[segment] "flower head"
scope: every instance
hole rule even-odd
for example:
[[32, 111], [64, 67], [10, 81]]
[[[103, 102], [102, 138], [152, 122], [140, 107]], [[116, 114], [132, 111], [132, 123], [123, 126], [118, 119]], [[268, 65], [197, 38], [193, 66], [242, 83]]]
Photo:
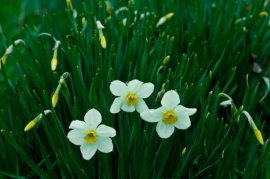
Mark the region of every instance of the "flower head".
[[154, 90], [154, 85], [151, 83], [144, 83], [136, 79], [134, 79], [126, 84], [118, 80], [113, 81], [110, 86], [110, 89], [113, 95], [117, 96], [117, 98], [116, 98], [111, 106], [110, 111], [112, 113], [116, 113], [120, 112], [120, 108], [121, 109], [126, 112], [133, 112], [136, 110], [135, 109], [140, 113], [148, 109], [148, 108], [146, 104], [143, 99], [147, 98], [151, 95]]
[[101, 114], [95, 109], [91, 109], [86, 113], [84, 117], [84, 121], [80, 121], [78, 120], [72, 121], [69, 127], [71, 129], [72, 129], [68, 134], [67, 136], [71, 143], [75, 144], [76, 145], [80, 145], [80, 149], [83, 157], [85, 160], [89, 160], [93, 157], [97, 150], [104, 153], [108, 153], [113, 151], [113, 145], [112, 141], [110, 137], [112, 137], [116, 136], [116, 130], [111, 127], [101, 124], [100, 126], [100, 124], [102, 120]]
[[158, 134], [161, 138], [166, 138], [170, 137], [173, 133], [175, 129], [175, 127], [179, 129], [187, 129], [191, 124], [191, 122], [189, 116], [190, 116], [196, 113], [197, 109], [195, 108], [187, 108], [181, 105], [179, 105], [180, 101], [179, 95], [178, 95], [176, 91], [172, 90], [171, 90], [167, 92], [166, 92], [163, 97], [161, 101], [162, 106], [157, 109], [151, 109], [141, 113], [140, 115], [143, 120], [150, 122], [156, 122], [158, 123], [156, 129], [156, 130]]

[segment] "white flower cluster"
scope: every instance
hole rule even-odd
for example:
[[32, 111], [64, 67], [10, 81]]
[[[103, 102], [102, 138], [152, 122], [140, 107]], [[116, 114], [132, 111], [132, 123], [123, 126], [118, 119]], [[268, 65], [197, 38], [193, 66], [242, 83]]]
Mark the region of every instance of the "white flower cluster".
[[[179, 104], [180, 100], [178, 93], [173, 90], [171, 90], [165, 93], [161, 101], [162, 106], [156, 109], [149, 109], [144, 99], [149, 97], [154, 92], [154, 85], [151, 83], [144, 83], [136, 79], [134, 79], [126, 84], [118, 80], [111, 82], [110, 87], [112, 94], [116, 96], [110, 108], [110, 112], [114, 114], [120, 112], [121, 110], [127, 112], [134, 112], [135, 110], [140, 113], [142, 119], [148, 122], [157, 122], [156, 131], [160, 138], [169, 138], [173, 133], [175, 129], [187, 129], [191, 124], [189, 116], [195, 114], [197, 110], [194, 108], [187, 108]], [[74, 145], [80, 145], [81, 152], [84, 159], [88, 160], [93, 157], [97, 150], [104, 153], [108, 153], [113, 151], [113, 145], [111, 137], [116, 136], [116, 131], [111, 127], [102, 124], [100, 125], [102, 118], [100, 113], [96, 109], [91, 109], [85, 114], [84, 121], [80, 121], [78, 120], [72, 121], [69, 128], [72, 129], [68, 134], [68, 138]]]

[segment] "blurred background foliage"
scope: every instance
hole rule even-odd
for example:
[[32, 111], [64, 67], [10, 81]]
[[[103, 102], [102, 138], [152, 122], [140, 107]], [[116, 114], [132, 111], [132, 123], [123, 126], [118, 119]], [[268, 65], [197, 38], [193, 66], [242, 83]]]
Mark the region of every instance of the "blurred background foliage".
[[[129, 6], [129, 11], [116, 15], [107, 12], [104, 1], [93, 0], [72, 2], [79, 15], [75, 20], [67, 9], [65, 1], [33, 0], [0, 0], [0, 51], [3, 55], [6, 48], [16, 40], [20, 38], [26, 41], [27, 46], [17, 46], [0, 73], [0, 126], [2, 134], [0, 138], [0, 173], [4, 176], [18, 178], [39, 176], [45, 178], [56, 177], [71, 178], [77, 177], [126, 178], [131, 175], [136, 178], [159, 177], [222, 178], [270, 178], [269, 144], [260, 147], [244, 116], [238, 125], [235, 121], [237, 117], [230, 110], [219, 106], [220, 99], [218, 93], [225, 92], [232, 96], [237, 107], [243, 106], [253, 117], [265, 140], [269, 139], [269, 121], [270, 111], [269, 96], [260, 102], [268, 88], [261, 77], [270, 77], [270, 43], [269, 16], [260, 16], [261, 12], [269, 12], [269, 4], [262, 0], [230, 0], [226, 1], [212, 0], [155, 0], [139, 0], [129, 1], [111, 0], [113, 11], [122, 6]], [[161, 103], [154, 101], [165, 82], [165, 90], [175, 89], [179, 92], [182, 104], [188, 107], [196, 107], [199, 111], [192, 119], [192, 126], [186, 131], [177, 131], [173, 137], [167, 140], [161, 140], [156, 136], [154, 125], [143, 124], [138, 114], [127, 114], [111, 115], [108, 111], [113, 99], [108, 89], [110, 82], [116, 79], [127, 81], [135, 78], [155, 84], [155, 91], [152, 97], [147, 101], [150, 107], [157, 107]], [[70, 120], [82, 119], [86, 111], [94, 107], [102, 112], [105, 124], [115, 127], [119, 133], [114, 142], [116, 151], [107, 155], [100, 154], [90, 161], [83, 161], [77, 147], [70, 144], [66, 137]], [[36, 129], [26, 134], [22, 130], [28, 122], [45, 109], [51, 109], [51, 96], [57, 85], [59, 78], [66, 70], [71, 74], [62, 90], [58, 105], [53, 111], [53, 115], [47, 117]], [[41, 32], [50, 33], [62, 42], [59, 54], [59, 64], [56, 72], [51, 72], [50, 63], [54, 41], [47, 37], [36, 37]], [[94, 21], [95, 17], [101, 20], [105, 27], [104, 31], [108, 46], [105, 50], [100, 47], [98, 36]], [[122, 21], [127, 16], [127, 24], [131, 25], [136, 15], [135, 10], [139, 13], [150, 12], [150, 16], [143, 21], [138, 21], [132, 26], [123, 27]], [[175, 16], [158, 29], [155, 26], [159, 18], [169, 12], [174, 12]], [[157, 72], [167, 54], [172, 58], [162, 73]], [[86, 17], [88, 24], [86, 30], [82, 32], [81, 17]], [[186, 155], [181, 154], [185, 147]]]

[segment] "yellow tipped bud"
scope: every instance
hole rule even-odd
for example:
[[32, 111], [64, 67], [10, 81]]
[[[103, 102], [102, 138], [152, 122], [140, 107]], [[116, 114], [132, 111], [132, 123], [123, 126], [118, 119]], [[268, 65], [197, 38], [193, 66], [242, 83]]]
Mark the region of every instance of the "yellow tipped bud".
[[185, 155], [186, 151], [186, 146], [182, 151], [182, 155]]
[[106, 39], [104, 35], [102, 34], [100, 37], [100, 43], [102, 47], [102, 48], [106, 48]]
[[42, 113], [41, 113], [34, 119], [29, 122], [24, 129], [25, 133], [26, 132], [30, 130], [34, 127], [36, 126], [36, 124], [40, 122], [44, 116], [45, 115], [49, 114], [50, 112], [51, 114], [51, 110], [46, 110]]
[[157, 22], [156, 27], [158, 27], [163, 24], [168, 20], [172, 18], [174, 15], [174, 13], [169, 13], [159, 19], [158, 24]]
[[4, 64], [5, 64], [7, 59], [7, 55], [5, 54], [1, 59], [1, 60], [4, 66]]
[[110, 2], [111, 1], [106, 0], [105, 2], [106, 8], [106, 10], [110, 15], [112, 11], [112, 6]]
[[67, 8], [72, 11], [73, 11], [73, 8], [71, 0], [66, 0]]
[[261, 145], [264, 145], [264, 141], [261, 133], [260, 130], [256, 129], [255, 128], [254, 133], [256, 137], [256, 138]]
[[57, 106], [59, 95], [59, 93], [61, 89], [62, 84], [65, 84], [65, 80], [69, 75], [68, 71], [67, 73], [66, 71], [60, 78], [59, 83], [58, 81], [58, 85], [56, 89], [57, 90], [55, 90], [51, 100], [53, 108], [55, 108], [56, 104]]
[[57, 105], [58, 101], [58, 93], [54, 93], [54, 95], [52, 97], [52, 105], [54, 109], [56, 105]]
[[54, 53], [53, 51], [53, 57], [51, 61], [51, 70], [54, 71], [56, 70], [58, 62], [57, 57], [59, 45], [61, 44], [61, 42], [57, 40], [55, 43], [55, 45], [53, 49]]
[[174, 13], [167, 13], [169, 14], [165, 15], [166, 20], [167, 20], [171, 19], [174, 15]]
[[87, 22], [86, 18], [84, 16], [82, 19], [82, 26], [86, 26]]
[[24, 129], [25, 133], [26, 132], [30, 130], [36, 125], [36, 121], [34, 120], [33, 120], [29, 122]]
[[51, 70], [54, 71], [56, 70], [57, 66], [58, 63], [57, 58], [53, 57], [51, 61]]
[[268, 15], [269, 14], [265, 11], [263, 11], [259, 13], [259, 17], [267, 17]]
[[168, 65], [169, 61], [170, 63], [170, 56], [166, 56], [163, 61], [162, 64], [163, 65], [165, 66]]

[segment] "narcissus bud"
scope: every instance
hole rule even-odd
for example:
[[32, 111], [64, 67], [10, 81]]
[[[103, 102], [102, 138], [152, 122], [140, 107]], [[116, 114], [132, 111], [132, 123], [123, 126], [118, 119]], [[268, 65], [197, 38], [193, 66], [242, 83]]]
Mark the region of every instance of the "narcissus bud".
[[59, 83], [58, 81], [58, 85], [53, 95], [51, 100], [52, 104], [52, 107], [55, 108], [58, 102], [59, 97], [59, 93], [61, 89], [62, 85], [65, 81], [65, 80], [69, 75], [68, 71], [67, 73], [66, 71], [60, 78]]
[[256, 130], [255, 128], [254, 133], [256, 137], [256, 138], [261, 145], [264, 145], [264, 141], [261, 133], [257, 128]]
[[45, 114], [46, 115], [52, 112], [50, 111], [52, 110], [46, 110], [42, 113], [41, 113], [34, 119], [29, 122], [24, 129], [24, 132], [27, 132], [36, 126], [36, 124], [37, 124], [41, 121]]

